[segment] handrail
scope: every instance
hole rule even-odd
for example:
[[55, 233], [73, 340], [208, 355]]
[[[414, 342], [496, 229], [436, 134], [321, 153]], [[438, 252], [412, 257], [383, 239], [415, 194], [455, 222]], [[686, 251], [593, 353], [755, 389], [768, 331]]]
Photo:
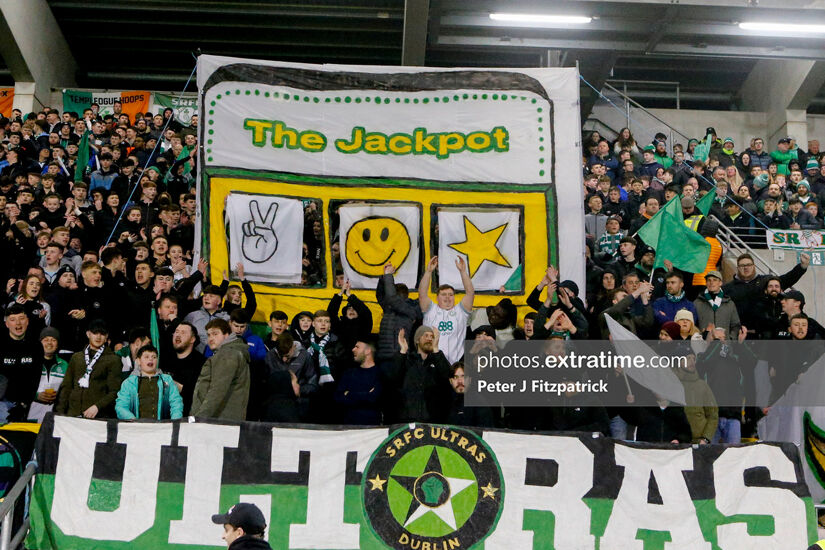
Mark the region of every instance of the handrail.
[[612, 92], [617, 94], [638, 109], [645, 112], [646, 114], [665, 126], [678, 135], [687, 140], [691, 138], [683, 132], [675, 128], [663, 120], [652, 113], [636, 101], [609, 84], [605, 83], [604, 87], [609, 89]]
[[17, 547], [28, 532], [29, 522], [27, 518], [12, 538], [11, 532], [14, 519], [14, 511], [16, 502], [19, 497], [27, 487], [29, 483], [36, 473], [37, 465], [34, 461], [30, 461], [20, 477], [11, 489], [6, 495], [0, 505], [0, 521], [2, 521], [2, 526], [0, 529], [0, 550], [10, 550]]
[[741, 253], [749, 253], [753, 259], [758, 271], [762, 274], [778, 275], [767, 262], [765, 262], [757, 252], [741, 239], [741, 237], [726, 226], [714, 215], [711, 214], [707, 217], [715, 221], [719, 224], [719, 230], [724, 236], [724, 238], [727, 242], [728, 249], [735, 249]]
[[602, 126], [617, 136], [619, 135], [619, 132], [601, 120], [595, 117], [589, 116], [584, 122], [582, 126], [584, 126], [591, 121], [601, 125]]

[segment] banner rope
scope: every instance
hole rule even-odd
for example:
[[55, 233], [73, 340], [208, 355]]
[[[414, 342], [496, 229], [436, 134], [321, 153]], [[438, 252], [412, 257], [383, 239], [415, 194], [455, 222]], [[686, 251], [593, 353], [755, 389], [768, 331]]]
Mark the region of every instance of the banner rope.
[[[134, 186], [124, 204], [122, 205], [121, 210], [116, 220], [112, 230], [103, 247], [105, 248], [110, 243], [113, 236], [116, 231], [126, 209], [126, 205], [132, 200], [134, 193], [140, 185], [140, 181], [146, 169], [145, 164], [141, 169], [137, 181], [138, 183]], [[155, 158], [155, 154], [161, 144], [163, 136], [175, 115], [168, 118], [161, 132], [161, 139], [158, 139], [149, 157], [150, 159]], [[197, 57], [195, 65], [178, 97], [178, 101], [182, 100], [185, 93], [197, 70]]]

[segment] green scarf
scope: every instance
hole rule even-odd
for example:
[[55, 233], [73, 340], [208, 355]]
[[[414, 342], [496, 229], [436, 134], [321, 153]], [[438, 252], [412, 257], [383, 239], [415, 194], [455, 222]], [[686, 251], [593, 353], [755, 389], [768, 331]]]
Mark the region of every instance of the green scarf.
[[721, 306], [723, 297], [723, 292], [721, 288], [714, 298], [710, 292], [706, 289], [703, 294], [704, 297], [712, 307], [713, 311], [715, 311]]
[[313, 330], [310, 337], [310, 346], [307, 351], [309, 356], [312, 357], [317, 353], [318, 354], [319, 378], [319, 383], [323, 385], [323, 384], [335, 381], [331, 373], [329, 362], [326, 356], [324, 349], [330, 339], [330, 333], [328, 333], [319, 339]]
[[684, 289], [681, 293], [675, 296], [668, 294], [666, 296], [668, 301], [673, 303], [677, 303], [683, 300], [685, 295]]

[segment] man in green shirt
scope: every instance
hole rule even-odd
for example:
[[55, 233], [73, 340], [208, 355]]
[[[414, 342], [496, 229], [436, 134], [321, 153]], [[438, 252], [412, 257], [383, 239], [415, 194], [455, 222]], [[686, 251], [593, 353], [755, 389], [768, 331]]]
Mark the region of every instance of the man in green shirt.
[[778, 141], [777, 150], [770, 152], [771, 159], [777, 164], [777, 173], [787, 175], [789, 174], [788, 164], [791, 160], [798, 159], [797, 150], [791, 148], [792, 139], [788, 137], [784, 137]]
[[666, 145], [665, 141], [660, 140], [655, 142], [654, 160], [659, 163], [664, 167], [665, 171], [673, 165], [673, 160], [667, 156]]

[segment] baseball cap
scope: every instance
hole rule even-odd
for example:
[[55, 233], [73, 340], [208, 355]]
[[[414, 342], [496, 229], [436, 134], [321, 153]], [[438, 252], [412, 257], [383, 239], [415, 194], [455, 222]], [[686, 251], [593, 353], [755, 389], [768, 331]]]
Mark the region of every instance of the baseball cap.
[[262, 534], [266, 528], [266, 522], [262, 512], [258, 507], [253, 504], [242, 502], [232, 506], [226, 514], [217, 514], [211, 516], [212, 522], [219, 525], [229, 524], [237, 528], [243, 528], [244, 532], [251, 535]]
[[644, 246], [641, 251], [641, 255], [643, 256], [650, 253], [651, 254], [655, 254], [655, 249], [654, 249], [650, 246]]
[[648, 145], [643, 148], [643, 151], [648, 151], [653, 152], [655, 151], [655, 147], [652, 145]]
[[791, 289], [786, 291], [780, 295], [780, 299], [793, 299], [799, 301], [804, 305], [805, 301], [804, 295], [799, 291]]
[[221, 297], [224, 295], [223, 294], [220, 288], [216, 285], [207, 285], [209, 286], [205, 287], [202, 293], [203, 295], [210, 294], [216, 295]]
[[714, 277], [720, 280], [722, 280], [722, 276], [720, 272], [717, 270], [711, 270], [706, 274], [706, 278], [709, 277]]
[[778, 143], [791, 143], [791, 139], [788, 137], [784, 137], [780, 139], [779, 138]]
[[724, 143], [734, 143], [734, 140], [730, 137], [726, 137], [723, 142]]

